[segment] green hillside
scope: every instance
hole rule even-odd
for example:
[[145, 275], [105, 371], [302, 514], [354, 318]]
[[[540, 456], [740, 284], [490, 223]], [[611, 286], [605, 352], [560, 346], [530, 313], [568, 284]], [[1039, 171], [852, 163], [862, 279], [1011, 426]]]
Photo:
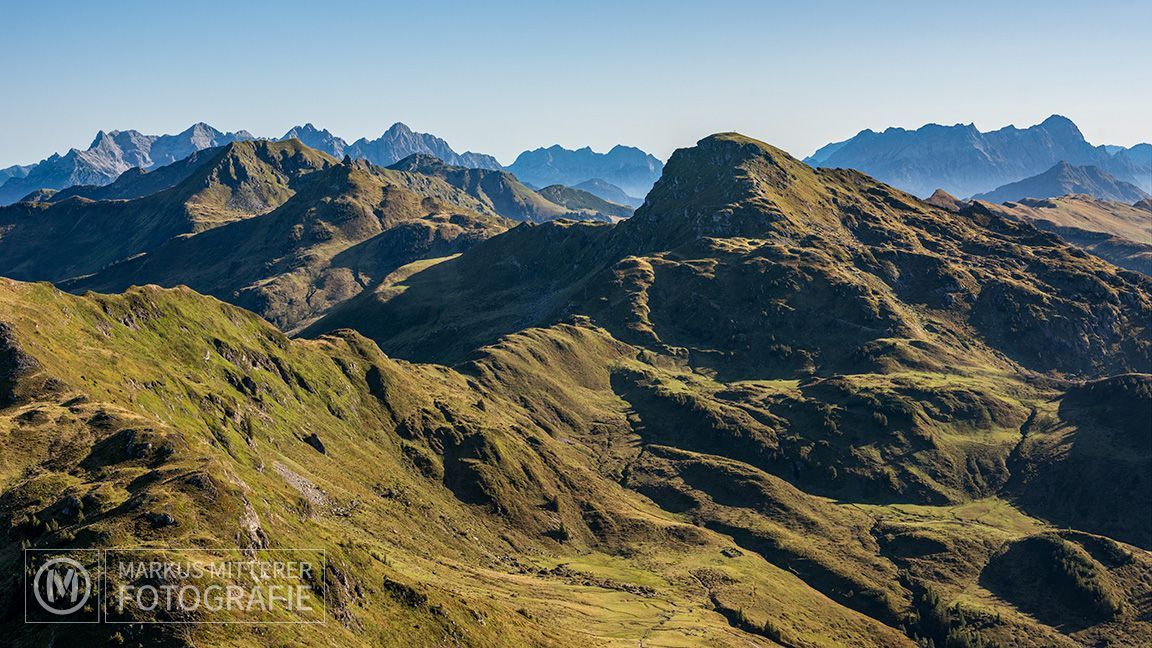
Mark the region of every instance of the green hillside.
[[[238, 548], [257, 556], [292, 546], [324, 549], [327, 624], [320, 626], [167, 625], [89, 626], [68, 638], [98, 645], [361, 646], [1140, 646], [1152, 630], [1152, 520], [1145, 514], [1152, 497], [1152, 280], [1095, 258], [1014, 217], [944, 210], [852, 171], [811, 169], [776, 148], [736, 134], [719, 134], [674, 154], [640, 210], [619, 224], [557, 221], [504, 228], [490, 195], [432, 175], [344, 162], [308, 173], [272, 211], [182, 237], [100, 273], [109, 289], [183, 266], [227, 300], [253, 307], [305, 336], [294, 339], [250, 312], [184, 288], [133, 287], [120, 294], [69, 294], [47, 285], [0, 280], [0, 570], [0, 642], [20, 647], [53, 643], [57, 629], [20, 623], [23, 549], [53, 547]], [[346, 293], [324, 291], [343, 277], [357, 284]]]

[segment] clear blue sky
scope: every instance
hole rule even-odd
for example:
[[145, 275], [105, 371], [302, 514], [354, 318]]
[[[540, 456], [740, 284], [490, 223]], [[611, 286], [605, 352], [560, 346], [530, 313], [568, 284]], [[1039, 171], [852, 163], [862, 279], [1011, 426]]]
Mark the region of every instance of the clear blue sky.
[[1148, 0], [1015, 2], [603, 2], [410, 1], [401, 3], [329, 1], [75, 2], [0, 0], [0, 166], [36, 161], [55, 151], [86, 147], [97, 130], [134, 128], [149, 133], [176, 132], [201, 119], [224, 130], [246, 129], [262, 136], [279, 136], [295, 124], [311, 121], [349, 140], [379, 134], [395, 120], [440, 135], [458, 150], [488, 151], [508, 164], [520, 150], [558, 143], [604, 150], [616, 143], [634, 144], [663, 157], [713, 131], [736, 130], [802, 155], [866, 128], [970, 122], [985, 130], [1011, 123], [1026, 127], [1055, 112], [1073, 118], [1091, 142], [1127, 145], [1152, 139], [1152, 47], [1147, 43], [1152, 7]]

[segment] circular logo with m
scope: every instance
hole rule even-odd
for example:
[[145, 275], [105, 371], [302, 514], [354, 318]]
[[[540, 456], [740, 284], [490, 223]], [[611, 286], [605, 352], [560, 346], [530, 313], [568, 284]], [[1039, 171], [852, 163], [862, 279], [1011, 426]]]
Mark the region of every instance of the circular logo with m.
[[82, 609], [90, 597], [92, 586], [92, 579], [86, 568], [75, 560], [65, 557], [58, 557], [45, 562], [36, 573], [33, 585], [33, 592], [37, 601], [45, 611], [58, 615], [67, 615]]

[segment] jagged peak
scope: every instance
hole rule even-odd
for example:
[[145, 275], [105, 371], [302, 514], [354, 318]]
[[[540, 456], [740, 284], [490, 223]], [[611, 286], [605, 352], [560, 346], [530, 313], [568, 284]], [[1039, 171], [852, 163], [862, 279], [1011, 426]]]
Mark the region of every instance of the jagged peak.
[[405, 135], [414, 134], [414, 131], [404, 123], [397, 121], [385, 131], [384, 136], [404, 134]]
[[102, 129], [97, 133], [89, 147], [89, 149], [97, 148], [98, 147], [105, 143], [111, 143], [113, 134], [117, 131], [109, 132]]
[[222, 135], [223, 132], [202, 121], [200, 121], [193, 124], [178, 135], [183, 136], [189, 135], [194, 136], [203, 134], [218, 135]]
[[314, 134], [331, 136], [331, 133], [326, 129], [318, 129], [312, 122], [308, 122], [302, 125], [293, 126], [283, 137], [287, 138], [296, 134]]

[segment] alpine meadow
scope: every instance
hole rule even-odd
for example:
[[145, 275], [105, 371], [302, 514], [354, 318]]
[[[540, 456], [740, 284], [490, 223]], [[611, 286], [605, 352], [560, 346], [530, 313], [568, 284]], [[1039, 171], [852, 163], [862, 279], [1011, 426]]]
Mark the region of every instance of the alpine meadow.
[[1142, 41], [1152, 6], [1127, 1], [984, 3], [969, 6], [746, 3], [382, 3], [338, 2], [6, 5], [0, 33], [7, 101], [0, 108], [0, 646], [158, 647], [963, 648], [1152, 646], [1152, 132], [1148, 127], [1150, 49]]

